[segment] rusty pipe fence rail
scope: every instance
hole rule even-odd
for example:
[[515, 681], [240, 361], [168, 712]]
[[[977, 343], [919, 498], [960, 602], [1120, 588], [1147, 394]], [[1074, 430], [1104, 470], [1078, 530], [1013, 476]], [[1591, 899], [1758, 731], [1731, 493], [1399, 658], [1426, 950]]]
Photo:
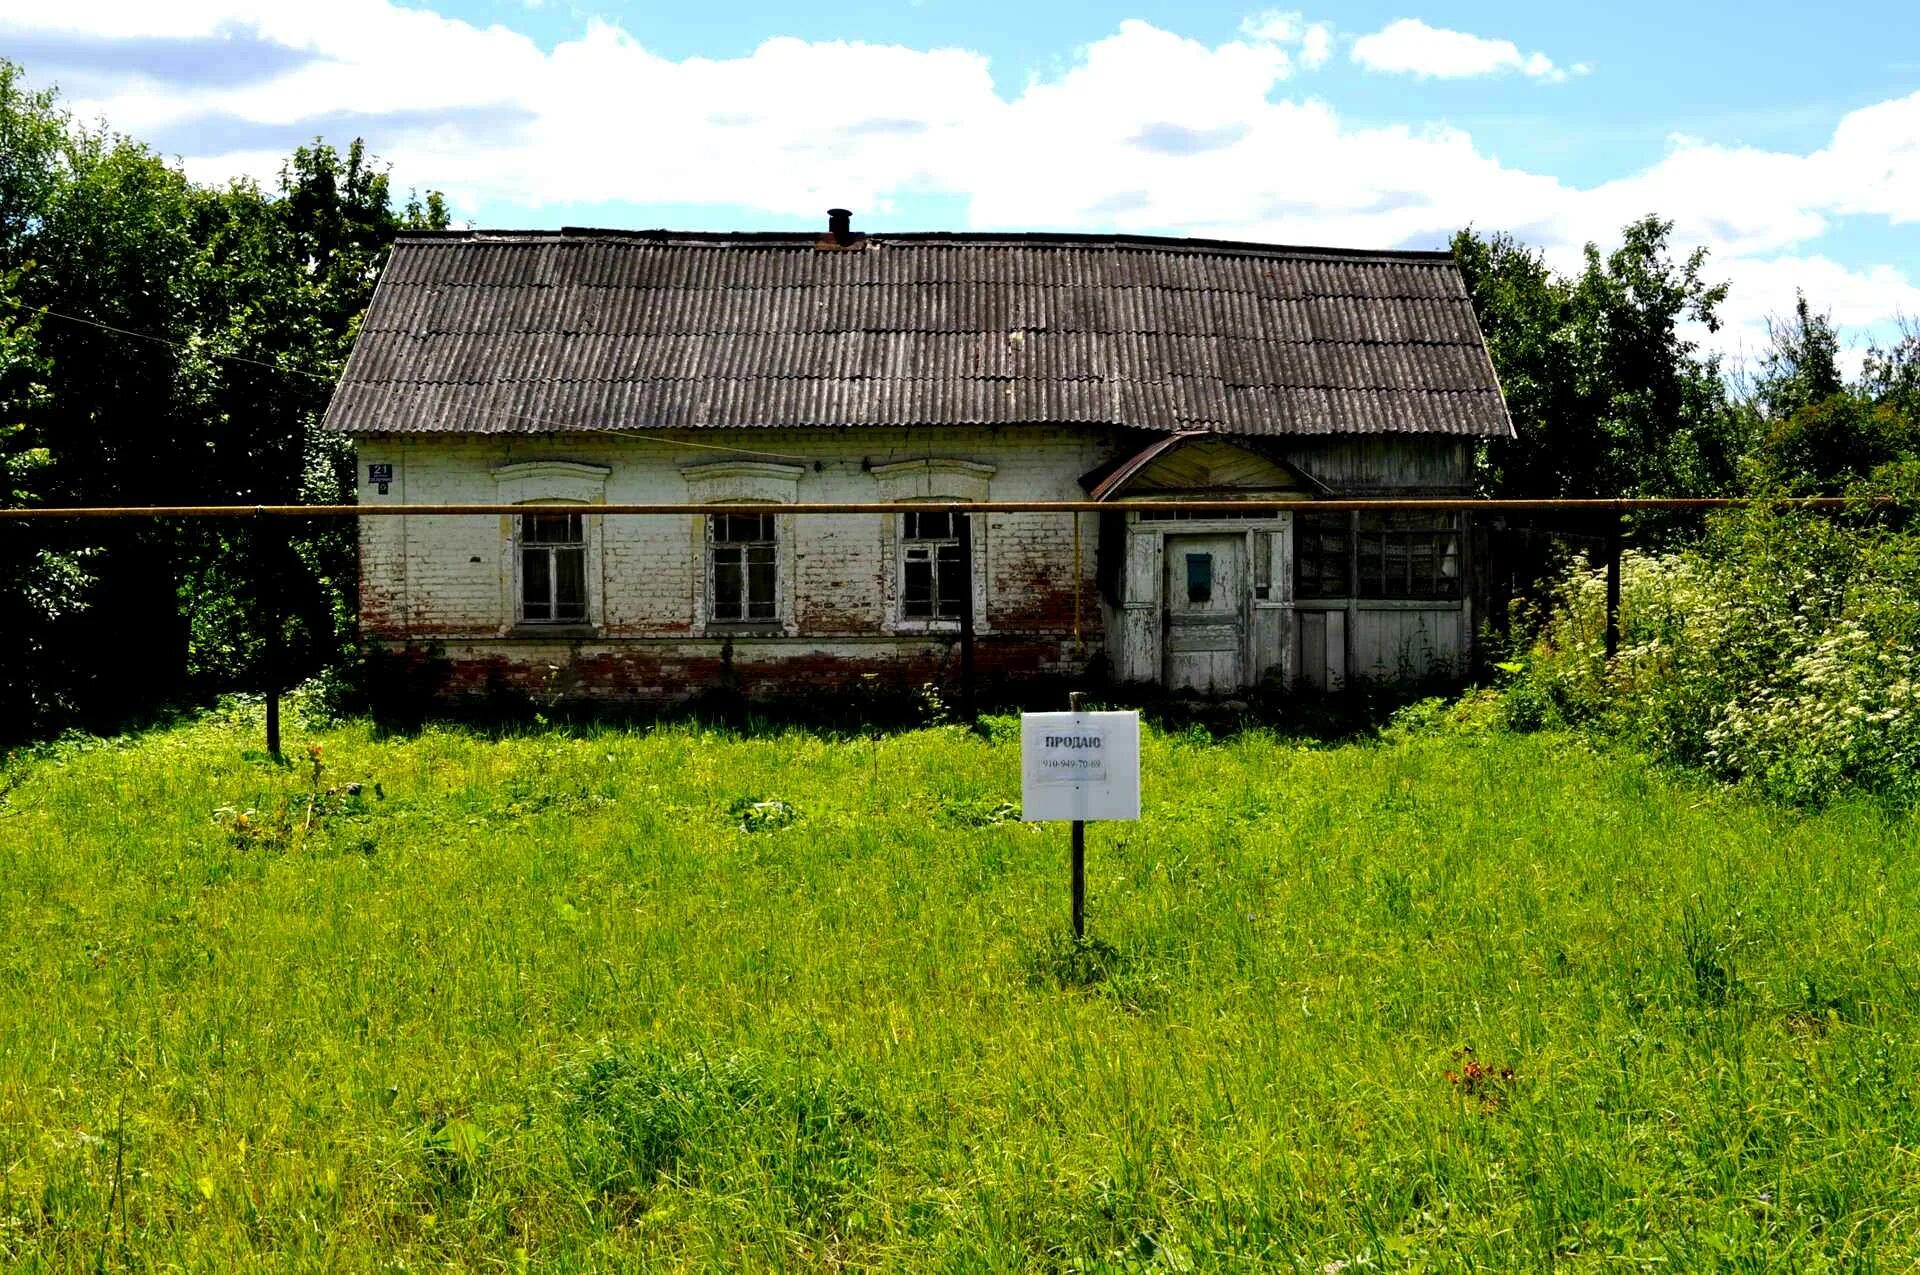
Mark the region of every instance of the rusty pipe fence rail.
[[[1179, 499], [1160, 501], [1043, 501], [792, 502], [776, 506], [781, 514], [815, 515], [923, 512], [991, 513], [1241, 512], [1250, 508], [1299, 508], [1319, 512], [1386, 511], [1469, 512], [1576, 512], [1593, 514], [1761, 507], [1784, 509], [1843, 509], [1897, 504], [1893, 497], [1756, 497], [1508, 499], [1390, 497], [1373, 499], [1227, 500]], [[553, 511], [581, 511], [581, 504], [568, 502], [422, 503], [303, 505], [243, 505], [27, 507], [0, 509], [0, 521], [149, 518], [331, 518], [335, 517], [487, 515]], [[607, 503], [588, 506], [595, 515], [718, 515], [766, 513], [769, 505], [761, 503]]]
[[[776, 506], [782, 515], [882, 515], [937, 512], [960, 514], [1054, 513], [1063, 514], [1144, 512], [1201, 514], [1296, 507], [1316, 513], [1389, 511], [1506, 514], [1577, 514], [1601, 527], [1606, 564], [1606, 654], [1610, 660], [1618, 653], [1620, 574], [1625, 515], [1635, 512], [1705, 510], [1762, 507], [1783, 510], [1869, 509], [1899, 504], [1893, 497], [1675, 497], [1506, 499], [1388, 497], [1365, 499], [1093, 501], [1087, 500], [862, 502], [792, 502]], [[107, 520], [249, 519], [298, 521], [370, 517], [496, 516], [534, 512], [583, 512], [580, 503], [543, 501], [522, 503], [435, 503], [29, 507], [0, 509], [0, 523]], [[584, 508], [597, 516], [699, 516], [764, 514], [767, 503], [599, 503]], [[972, 588], [968, 588], [961, 628], [962, 683], [967, 713], [974, 707]], [[266, 741], [270, 754], [280, 755], [278, 677], [270, 673], [266, 701]], [[963, 542], [971, 542], [971, 518], [961, 522]]]

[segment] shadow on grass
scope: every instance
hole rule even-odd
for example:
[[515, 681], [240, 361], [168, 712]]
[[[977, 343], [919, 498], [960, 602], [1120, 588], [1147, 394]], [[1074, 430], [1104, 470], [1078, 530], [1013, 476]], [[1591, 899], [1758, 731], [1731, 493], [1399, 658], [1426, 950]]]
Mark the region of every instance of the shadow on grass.
[[[959, 685], [860, 675], [829, 687], [809, 686], [785, 694], [750, 697], [734, 684], [698, 687], [676, 704], [637, 704], [570, 696], [538, 696], [494, 680], [476, 694], [447, 694], [452, 667], [434, 651], [398, 654], [379, 654], [320, 683], [327, 709], [343, 717], [369, 717], [382, 735], [409, 736], [429, 726], [457, 726], [486, 737], [693, 725], [745, 737], [771, 736], [801, 730], [828, 737], [864, 738], [968, 721]], [[1066, 709], [1070, 691], [1086, 691], [1088, 709], [1138, 709], [1147, 722], [1163, 733], [1228, 738], [1249, 730], [1278, 733], [1304, 742], [1340, 743], [1372, 735], [1406, 705], [1434, 696], [1458, 693], [1466, 680], [1448, 672], [1433, 676], [1357, 678], [1332, 692], [1271, 680], [1230, 695], [1207, 696], [1141, 683], [1116, 683], [1099, 676], [982, 682], [975, 696], [972, 724], [984, 737], [992, 734], [981, 718]]]
[[[1097, 676], [982, 683], [969, 723], [959, 686], [856, 675], [833, 687], [810, 686], [777, 697], [750, 697], [733, 685], [705, 685], [672, 704], [640, 704], [571, 696], [537, 696], [495, 680], [473, 693], [450, 693], [452, 665], [433, 647], [373, 653], [358, 662], [330, 670], [298, 689], [299, 716], [309, 728], [346, 720], [367, 720], [380, 738], [412, 738], [431, 726], [495, 740], [547, 733], [582, 737], [601, 732], [690, 726], [743, 738], [775, 737], [799, 730], [833, 740], [883, 737], [939, 725], [970, 724], [981, 737], [1005, 741], [1005, 718], [1025, 712], [1065, 710], [1070, 691], [1085, 691], [1088, 710], [1135, 709], [1159, 732], [1195, 739], [1228, 739], [1248, 731], [1275, 733], [1301, 743], [1340, 744], [1372, 736], [1406, 705], [1428, 698], [1457, 694], [1468, 682], [1451, 674], [1425, 678], [1360, 678], [1333, 692], [1271, 680], [1229, 695], [1207, 696], [1141, 683], [1119, 683]], [[69, 734], [128, 738], [194, 721], [222, 699], [156, 705], [115, 719], [70, 724]], [[1, 756], [35, 753], [53, 741], [20, 739]], [[259, 700], [257, 691], [237, 701]]]

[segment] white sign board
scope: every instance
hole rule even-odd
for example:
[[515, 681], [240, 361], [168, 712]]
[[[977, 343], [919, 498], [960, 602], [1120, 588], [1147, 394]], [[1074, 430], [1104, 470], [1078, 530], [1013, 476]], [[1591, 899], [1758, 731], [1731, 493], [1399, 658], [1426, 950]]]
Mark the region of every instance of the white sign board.
[[1053, 713], [1022, 714], [1023, 819], [1027, 821], [1058, 820], [1137, 820], [1139, 816], [1139, 716], [1137, 712]]

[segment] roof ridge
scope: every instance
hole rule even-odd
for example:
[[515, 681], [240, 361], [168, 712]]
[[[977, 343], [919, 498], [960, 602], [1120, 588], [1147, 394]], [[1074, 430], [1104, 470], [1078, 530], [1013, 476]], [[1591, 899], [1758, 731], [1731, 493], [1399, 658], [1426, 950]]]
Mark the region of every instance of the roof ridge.
[[[1324, 245], [1295, 245], [1225, 239], [1119, 233], [918, 231], [858, 234], [855, 241], [882, 247], [892, 244], [958, 248], [969, 247], [1110, 248], [1207, 254], [1419, 263], [1452, 262], [1450, 249], [1359, 248]], [[628, 241], [678, 247], [740, 247], [751, 246], [811, 248], [822, 238], [816, 231], [730, 231], [576, 227], [538, 229], [482, 228], [398, 231], [396, 240], [412, 242], [493, 243]]]

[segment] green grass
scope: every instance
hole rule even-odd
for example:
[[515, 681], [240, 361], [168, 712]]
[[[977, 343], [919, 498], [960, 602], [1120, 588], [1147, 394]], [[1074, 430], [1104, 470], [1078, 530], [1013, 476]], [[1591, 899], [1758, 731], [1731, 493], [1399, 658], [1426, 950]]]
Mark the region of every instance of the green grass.
[[[385, 741], [358, 727], [291, 738], [292, 769], [267, 763], [245, 715], [13, 762], [0, 826], [0, 1266], [22, 1269], [820, 1267], [899, 1269], [1221, 1268], [1388, 1269], [1672, 1267], [1909, 1268], [1920, 1255], [1920, 820], [1859, 805], [1800, 816], [1692, 785], [1563, 735], [1432, 734], [1316, 751], [1268, 735], [1148, 737], [1144, 821], [1089, 832], [1090, 947], [1066, 944], [1066, 829], [1005, 821], [1018, 787], [1017, 737], [1003, 720], [988, 741], [948, 727], [878, 739], [742, 738], [690, 728], [492, 738], [445, 730]], [[324, 761], [310, 823], [309, 742]]]

